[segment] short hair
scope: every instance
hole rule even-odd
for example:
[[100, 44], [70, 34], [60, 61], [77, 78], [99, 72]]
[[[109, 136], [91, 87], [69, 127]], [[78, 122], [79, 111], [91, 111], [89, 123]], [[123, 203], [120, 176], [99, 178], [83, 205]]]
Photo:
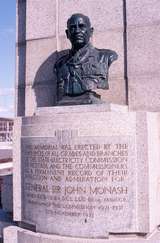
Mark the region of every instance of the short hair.
[[84, 15], [80, 13], [76, 13], [72, 15], [67, 21], [67, 28], [68, 28], [72, 19], [72, 18], [76, 17], [80, 17], [86, 20], [84, 21], [89, 25], [87, 26], [91, 27], [91, 23], [89, 17]]

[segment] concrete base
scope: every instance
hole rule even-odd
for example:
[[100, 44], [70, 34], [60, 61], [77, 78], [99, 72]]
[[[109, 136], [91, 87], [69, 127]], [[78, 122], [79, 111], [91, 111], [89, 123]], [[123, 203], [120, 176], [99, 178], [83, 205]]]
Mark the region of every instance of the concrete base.
[[83, 239], [79, 238], [63, 237], [55, 235], [49, 235], [38, 233], [32, 232], [15, 226], [11, 226], [4, 229], [4, 243], [29, 243], [27, 242], [34, 243], [125, 243], [159, 243], [160, 241], [160, 231], [156, 230], [151, 234], [145, 237], [139, 236], [134, 235], [125, 237], [124, 235], [111, 236], [110, 239]]

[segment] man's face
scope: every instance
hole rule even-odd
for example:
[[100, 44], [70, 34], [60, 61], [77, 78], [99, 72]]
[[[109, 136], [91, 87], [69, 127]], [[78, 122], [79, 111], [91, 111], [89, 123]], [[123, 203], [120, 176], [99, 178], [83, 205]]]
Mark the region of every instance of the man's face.
[[88, 22], [85, 18], [86, 17], [78, 16], [73, 16], [70, 20], [68, 27], [67, 31], [66, 29], [67, 38], [71, 41], [73, 47], [74, 46], [76, 48], [81, 48], [88, 43], [93, 31], [93, 28], [91, 28], [89, 23]]

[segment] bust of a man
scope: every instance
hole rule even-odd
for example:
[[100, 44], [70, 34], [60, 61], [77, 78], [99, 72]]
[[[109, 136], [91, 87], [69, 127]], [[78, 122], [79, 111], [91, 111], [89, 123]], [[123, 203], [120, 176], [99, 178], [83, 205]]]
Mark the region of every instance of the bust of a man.
[[106, 49], [98, 49], [92, 46], [90, 39], [93, 33], [93, 28], [90, 21], [88, 17], [82, 14], [74, 14], [67, 20], [67, 26], [66, 33], [67, 37], [70, 41], [72, 47], [67, 54], [61, 57], [56, 63], [55, 67], [57, 78], [57, 84], [58, 104], [74, 104], [74, 102], [78, 104], [97, 103], [97, 100], [101, 98], [95, 91], [98, 89], [109, 89], [108, 80], [108, 71], [110, 66], [113, 61], [117, 59], [117, 55], [114, 51]]

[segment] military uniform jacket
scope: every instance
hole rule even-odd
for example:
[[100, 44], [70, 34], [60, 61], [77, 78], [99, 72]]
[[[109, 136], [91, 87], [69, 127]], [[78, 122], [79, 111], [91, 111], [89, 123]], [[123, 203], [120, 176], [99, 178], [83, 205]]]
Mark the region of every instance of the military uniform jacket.
[[58, 92], [59, 96], [74, 96], [83, 94], [87, 91], [91, 91], [97, 89], [108, 89], [108, 71], [109, 67], [113, 61], [117, 59], [117, 55], [114, 51], [106, 49], [99, 49], [95, 48], [89, 43], [78, 51], [73, 55], [70, 49], [69, 53], [63, 56], [56, 62], [55, 67], [56, 72], [57, 76], [57, 82]]

